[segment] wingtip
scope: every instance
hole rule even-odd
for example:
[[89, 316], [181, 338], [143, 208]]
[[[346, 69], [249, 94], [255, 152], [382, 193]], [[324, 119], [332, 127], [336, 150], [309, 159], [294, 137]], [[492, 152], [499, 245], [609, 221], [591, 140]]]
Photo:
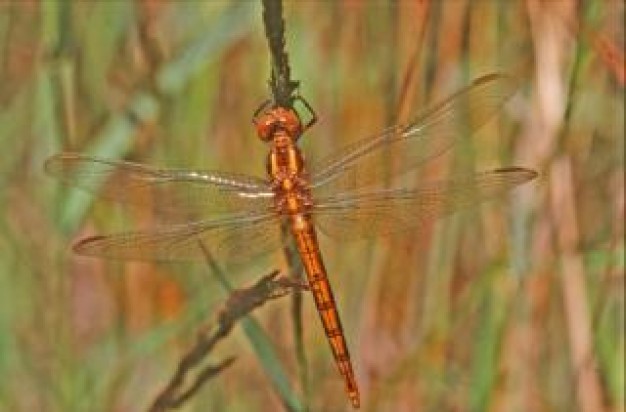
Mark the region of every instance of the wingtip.
[[502, 93], [504, 93], [509, 96], [513, 95], [517, 91], [519, 87], [519, 79], [512, 75], [507, 73], [497, 72], [492, 72], [479, 77], [473, 80], [472, 85], [475, 86], [479, 86], [490, 83], [497, 82], [498, 86]]
[[359, 409], [360, 407], [360, 397], [358, 392], [352, 392], [348, 394], [353, 408], [355, 409]]
[[54, 175], [57, 171], [58, 173], [59, 165], [68, 160], [74, 160], [79, 158], [82, 156], [78, 153], [72, 152], [62, 152], [49, 156], [44, 162], [44, 171], [49, 174]]
[[55, 164], [62, 155], [63, 154], [55, 154], [50, 156], [44, 161], [44, 163], [43, 168], [46, 173], [50, 174], [54, 172], [55, 170], [54, 164], [55, 166]]
[[508, 173], [517, 175], [517, 180], [521, 183], [527, 182], [533, 180], [539, 176], [538, 172], [532, 169], [522, 167], [513, 166], [509, 167], [504, 167], [495, 170], [502, 173]]
[[527, 175], [527, 180], [529, 181], [539, 177], [539, 173], [537, 171], [530, 169], [524, 169]]
[[514, 76], [507, 73], [501, 72], [491, 72], [474, 79], [473, 83], [478, 84], [479, 84], [496, 80], [501, 80], [516, 81], [516, 79]]
[[94, 253], [90, 250], [90, 246], [95, 242], [98, 242], [105, 238], [103, 237], [105, 236], [98, 235], [94, 236], [90, 236], [82, 239], [76, 242], [72, 247], [72, 251], [76, 254], [84, 256], [94, 256]]

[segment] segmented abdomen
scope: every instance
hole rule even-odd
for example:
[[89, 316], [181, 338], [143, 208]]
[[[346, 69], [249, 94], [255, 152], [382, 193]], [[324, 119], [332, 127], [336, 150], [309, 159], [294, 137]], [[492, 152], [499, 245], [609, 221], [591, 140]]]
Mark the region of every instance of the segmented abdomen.
[[335, 360], [340, 372], [344, 378], [347, 392], [354, 407], [358, 407], [360, 403], [358, 389], [342, 327], [332, 291], [323, 262], [319, 248], [314, 227], [307, 216], [299, 215], [292, 217], [292, 231], [307, 275], [310, 288]]

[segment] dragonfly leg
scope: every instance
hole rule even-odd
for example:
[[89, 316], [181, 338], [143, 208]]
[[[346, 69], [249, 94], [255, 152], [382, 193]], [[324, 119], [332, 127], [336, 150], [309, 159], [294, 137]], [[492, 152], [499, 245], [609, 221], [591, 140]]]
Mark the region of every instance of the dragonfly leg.
[[252, 122], [255, 125], [259, 124], [258, 123], [258, 119], [260, 114], [273, 104], [273, 100], [271, 99], [267, 99], [256, 109], [253, 115]]
[[295, 101], [299, 101], [302, 103], [309, 113], [311, 117], [308, 121], [304, 126], [303, 128], [303, 132], [307, 130], [317, 122], [318, 118], [316, 113], [312, 107], [308, 102], [308, 101], [301, 96], [300, 95], [296, 95], [294, 99], [294, 103]]

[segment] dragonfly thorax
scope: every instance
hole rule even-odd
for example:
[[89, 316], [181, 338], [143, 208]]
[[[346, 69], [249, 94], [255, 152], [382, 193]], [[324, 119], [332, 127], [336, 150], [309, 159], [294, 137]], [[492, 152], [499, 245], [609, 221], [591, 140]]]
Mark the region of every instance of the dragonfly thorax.
[[267, 171], [273, 181], [278, 184], [283, 185], [282, 180], [298, 178], [302, 176], [304, 172], [304, 159], [298, 147], [291, 141], [284, 141], [272, 145], [268, 158], [267, 167]]
[[272, 185], [275, 195], [275, 206], [280, 213], [290, 214], [301, 213], [305, 211], [311, 204], [310, 192], [308, 188], [308, 184], [304, 166], [304, 160], [299, 148], [291, 140], [290, 143], [283, 146], [281, 145], [273, 144], [269, 153], [267, 166]]

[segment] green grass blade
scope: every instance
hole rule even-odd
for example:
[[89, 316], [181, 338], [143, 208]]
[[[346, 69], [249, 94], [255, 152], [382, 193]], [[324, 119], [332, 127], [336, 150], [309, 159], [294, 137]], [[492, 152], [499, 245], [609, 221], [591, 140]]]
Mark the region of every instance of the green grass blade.
[[181, 91], [188, 79], [208, 65], [219, 52], [242, 36], [250, 31], [254, 27], [251, 23], [254, 17], [255, 3], [249, 2], [239, 2], [223, 14], [215, 23], [199, 36], [197, 41], [192, 43], [189, 47], [180, 53], [175, 59], [160, 70], [156, 78], [158, 90], [166, 94], [175, 94]]

